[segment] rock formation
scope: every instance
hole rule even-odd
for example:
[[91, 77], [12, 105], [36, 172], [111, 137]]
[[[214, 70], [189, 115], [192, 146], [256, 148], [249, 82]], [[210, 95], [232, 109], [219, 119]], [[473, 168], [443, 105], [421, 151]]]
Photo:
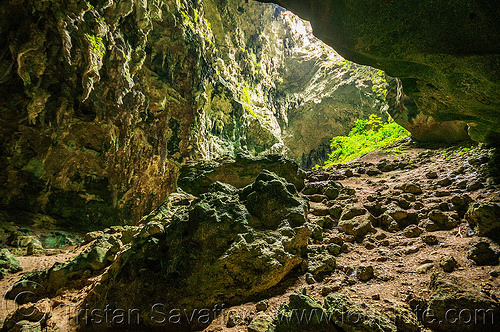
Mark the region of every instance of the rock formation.
[[[462, 121], [468, 123], [470, 136], [476, 141], [498, 143], [500, 136], [499, 112], [500, 108], [500, 28], [498, 22], [500, 15], [500, 4], [477, 0], [455, 2], [443, 1], [385, 1], [280, 0], [263, 2], [276, 2], [311, 22], [316, 36], [333, 47], [347, 59], [382, 69], [390, 75], [401, 79], [405, 94], [412, 97], [421, 113], [420, 126], [430, 122], [427, 132], [431, 134], [446, 125], [434, 126], [433, 121]], [[411, 124], [416, 114], [409, 114]]]
[[1, 142], [0, 171], [2, 220], [14, 220], [32, 225], [81, 227], [86, 228], [134, 222], [160, 204], [174, 188], [179, 169], [185, 161], [199, 158], [210, 159], [243, 151], [247, 153], [282, 152], [310, 167], [326, 158], [330, 137], [347, 133], [355, 120], [383, 110], [386, 83], [377, 70], [361, 67], [344, 60], [310, 34], [310, 26], [278, 6], [249, 1], [121, 1], [80, 1], [36, 2], [13, 0], [0, 5], [0, 87], [4, 92], [0, 98], [0, 132]]
[[170, 217], [164, 217], [148, 223], [146, 227], [156, 224], [161, 231], [137, 237], [132, 247], [119, 258], [104, 276], [98, 292], [105, 296], [89, 295], [88, 304], [96, 308], [110, 304], [118, 308], [129, 308], [132, 304], [141, 311], [141, 326], [168, 326], [168, 322], [159, 322], [161, 311], [164, 315], [179, 308], [195, 315], [198, 309], [211, 307], [216, 303], [239, 303], [276, 285], [295, 267], [299, 266], [302, 261], [311, 232], [306, 217], [308, 206], [306, 201], [299, 197], [294, 185], [268, 171], [263, 171], [249, 186], [239, 190], [228, 184], [216, 182], [190, 204], [173, 204]]

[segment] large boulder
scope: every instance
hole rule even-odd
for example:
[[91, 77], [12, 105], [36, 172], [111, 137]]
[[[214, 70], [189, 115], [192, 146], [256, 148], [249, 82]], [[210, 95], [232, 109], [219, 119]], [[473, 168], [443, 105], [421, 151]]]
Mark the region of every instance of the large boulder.
[[498, 143], [500, 129], [499, 115], [500, 105], [500, 28], [498, 21], [500, 14], [499, 2], [469, 1], [401, 1], [387, 0], [383, 1], [281, 0], [266, 0], [262, 2], [276, 2], [311, 22], [316, 35], [346, 58], [358, 63], [370, 65], [385, 71], [391, 76], [400, 78], [407, 96], [411, 96], [424, 116], [430, 116], [437, 122], [459, 120], [469, 124], [469, 134], [474, 140]]
[[496, 203], [484, 203], [478, 202], [470, 205], [466, 213], [465, 217], [468, 222], [474, 227], [474, 231], [480, 236], [487, 236], [492, 238], [497, 241], [500, 241], [500, 204]]
[[[255, 223], [253, 227], [258, 228], [262, 227], [265, 229], [275, 229], [286, 219], [292, 227], [301, 226], [305, 221], [305, 215], [304, 213], [307, 209], [307, 202], [298, 197], [295, 186], [282, 180], [277, 178], [275, 174], [268, 171], [263, 171], [252, 185], [244, 191], [243, 198], [245, 195], [247, 209], [255, 218], [250, 222]], [[247, 196], [245, 192], [249, 192]]]
[[296, 163], [279, 155], [268, 155], [256, 157], [245, 156], [239, 153], [235, 159], [229, 158], [211, 161], [195, 161], [189, 162], [181, 168], [178, 182], [178, 186], [187, 192], [196, 195], [206, 192], [209, 186], [213, 183], [218, 181], [224, 183], [240, 188], [248, 185], [255, 181], [256, 177], [265, 169], [275, 173], [295, 185], [299, 192], [304, 186], [304, 181], [305, 175]]
[[326, 311], [321, 304], [321, 303], [306, 294], [305, 290], [294, 292], [289, 298], [289, 303], [285, 303], [280, 306], [274, 321], [274, 326], [271, 327], [271, 331], [281, 332], [290, 331], [302, 331], [306, 332], [323, 331], [330, 331], [335, 332], [337, 330], [330, 322]]
[[[95, 307], [110, 305], [119, 308], [126, 308], [132, 303], [141, 311], [141, 324], [152, 327], [160, 322], [154, 319], [159, 310], [168, 313], [170, 309], [181, 308], [198, 315], [195, 309], [211, 307], [215, 304], [241, 302], [278, 284], [292, 269], [301, 265], [311, 232], [306, 221], [306, 204], [298, 195], [293, 185], [273, 173], [265, 171], [259, 175], [254, 183], [241, 190], [226, 184], [216, 182], [187, 206], [177, 206], [177, 211], [170, 220], [166, 220], [163, 237], [150, 236], [144, 239], [137, 239], [130, 249], [122, 254], [104, 276], [102, 282], [92, 294], [103, 294], [99, 296], [90, 295], [87, 300]], [[160, 304], [160, 307], [151, 308], [155, 304]]]
[[491, 298], [478, 287], [470, 284], [459, 278], [443, 273], [434, 273], [431, 277], [430, 289], [433, 291], [428, 303], [428, 307], [423, 318], [424, 323], [434, 331], [494, 331], [500, 322], [498, 316], [500, 312], [499, 301]]

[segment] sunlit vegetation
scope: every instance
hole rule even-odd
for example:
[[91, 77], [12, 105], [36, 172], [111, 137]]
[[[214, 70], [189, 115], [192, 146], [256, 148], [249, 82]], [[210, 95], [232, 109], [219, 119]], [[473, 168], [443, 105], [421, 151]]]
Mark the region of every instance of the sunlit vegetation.
[[106, 49], [102, 37], [97, 36], [89, 34], [85, 34], [93, 48], [94, 53], [102, 57], [104, 56]]
[[257, 115], [254, 111], [251, 106], [252, 103], [250, 93], [250, 88], [247, 86], [246, 85], [242, 91], [241, 99], [244, 109], [254, 117], [257, 117]]
[[372, 114], [369, 119], [363, 120], [360, 119], [356, 120], [355, 125], [347, 136], [338, 136], [333, 138], [331, 142], [331, 147], [332, 151], [329, 156], [323, 167], [326, 168], [332, 165], [346, 162], [361, 156], [375, 149], [383, 147], [410, 135], [408, 131], [396, 123], [390, 117], [387, 122], [383, 122], [379, 116]]

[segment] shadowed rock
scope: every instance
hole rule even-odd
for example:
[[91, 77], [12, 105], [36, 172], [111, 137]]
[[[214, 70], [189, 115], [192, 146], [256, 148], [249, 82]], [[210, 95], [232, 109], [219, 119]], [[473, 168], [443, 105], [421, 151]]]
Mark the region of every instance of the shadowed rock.
[[[189, 312], [197, 308], [211, 307], [217, 303], [234, 303], [246, 300], [276, 285], [294, 268], [302, 263], [307, 243], [311, 233], [306, 220], [307, 203], [299, 197], [293, 185], [271, 172], [263, 171], [257, 178], [255, 182], [242, 191], [226, 184], [216, 183], [188, 205], [176, 206], [176, 214], [165, 213], [165, 228], [163, 237], [157, 238], [153, 236], [143, 239], [137, 239], [130, 249], [121, 255], [105, 275], [95, 294], [106, 294], [102, 296], [89, 295], [88, 302], [98, 307], [109, 303], [120, 308], [133, 303], [141, 309], [142, 324], [153, 327], [156, 322], [151, 320], [152, 310], [151, 306], [156, 303], [165, 304], [164, 310], [183, 308]], [[160, 217], [154, 222], [163, 222]]]

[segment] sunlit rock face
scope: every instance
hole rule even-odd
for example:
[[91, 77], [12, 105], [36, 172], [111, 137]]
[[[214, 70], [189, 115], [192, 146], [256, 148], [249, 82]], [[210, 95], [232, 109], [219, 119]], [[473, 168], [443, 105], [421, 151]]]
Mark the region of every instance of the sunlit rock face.
[[310, 27], [278, 6], [249, 1], [155, 1], [82, 1], [70, 0], [43, 2], [12, 0], [0, 4], [0, 90], [0, 169], [1, 219], [45, 226], [64, 225], [88, 227], [133, 222], [160, 204], [175, 187], [179, 169], [185, 161], [199, 158], [210, 159], [239, 152], [255, 154], [280, 151], [310, 167], [326, 157], [331, 136], [347, 133], [356, 118], [380, 112], [385, 106], [380, 95], [385, 88], [378, 72], [349, 64], [309, 34]]
[[334, 135], [347, 135], [357, 118], [366, 118], [373, 113], [386, 118], [384, 110], [388, 108], [384, 99], [388, 86], [385, 75], [382, 71], [367, 67], [357, 65], [340, 57], [335, 51], [313, 36], [310, 25], [288, 12], [282, 16], [290, 26], [292, 47], [285, 50], [282, 79], [281, 83], [277, 85], [277, 98], [280, 114], [283, 114], [281, 128], [287, 155], [296, 160], [305, 168], [309, 168], [327, 159], [330, 148], [330, 140]]
[[316, 0], [312, 1], [281, 0], [272, 2], [278, 3], [311, 22], [316, 35], [348, 59], [382, 69], [392, 76], [401, 78], [405, 93], [414, 98], [416, 104], [424, 116], [432, 116], [435, 121], [448, 121], [459, 120], [468, 123], [470, 136], [477, 141], [499, 143], [500, 137], [500, 27], [498, 23], [500, 16], [500, 6], [499, 2], [471, 1], [414, 1]]
[[[366, 118], [373, 113], [381, 115], [387, 107], [384, 98], [387, 84], [383, 73], [374, 69], [355, 65], [339, 56], [334, 50], [313, 36], [310, 24], [278, 6], [264, 5], [255, 1], [233, 1], [223, 4], [205, 1], [206, 18], [210, 21], [216, 47], [218, 51], [216, 62], [217, 79], [214, 90], [210, 84], [202, 96], [204, 100], [205, 134], [199, 142], [199, 148], [204, 158], [244, 151], [251, 153], [283, 153], [308, 168], [325, 160], [330, 149], [330, 141], [333, 136], [347, 134], [357, 118]], [[230, 107], [224, 106], [234, 104], [235, 99], [242, 109], [229, 114]], [[228, 93], [220, 94], [222, 88]]]

